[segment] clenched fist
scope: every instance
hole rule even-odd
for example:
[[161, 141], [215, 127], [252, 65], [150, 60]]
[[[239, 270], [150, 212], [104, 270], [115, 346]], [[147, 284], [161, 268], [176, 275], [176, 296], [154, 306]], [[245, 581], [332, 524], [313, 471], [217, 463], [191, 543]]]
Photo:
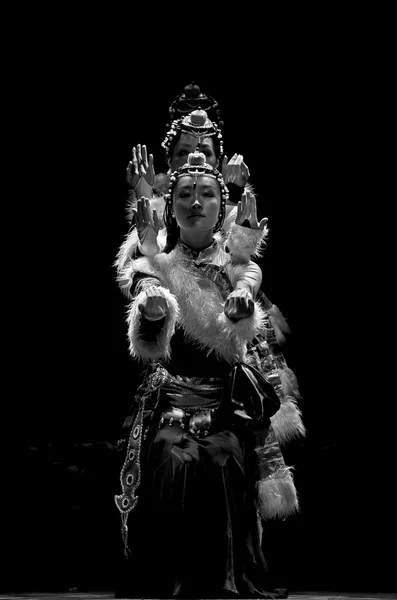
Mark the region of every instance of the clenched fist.
[[230, 293], [226, 300], [224, 308], [224, 313], [230, 320], [235, 321], [248, 317], [254, 312], [254, 302], [250, 293], [245, 289], [237, 289]]
[[146, 297], [141, 302], [138, 307], [144, 318], [150, 321], [156, 321], [165, 317], [168, 311], [168, 306], [167, 301], [161, 288], [154, 286], [146, 288], [145, 293]]

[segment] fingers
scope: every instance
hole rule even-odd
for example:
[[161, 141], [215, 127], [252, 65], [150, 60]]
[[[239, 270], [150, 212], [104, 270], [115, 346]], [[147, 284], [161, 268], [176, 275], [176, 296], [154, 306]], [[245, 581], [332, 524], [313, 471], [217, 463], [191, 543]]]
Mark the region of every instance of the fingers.
[[146, 145], [143, 145], [142, 148], [142, 160], [145, 166], [146, 164], [147, 166], [147, 150]]
[[247, 201], [249, 206], [250, 218], [250, 223], [252, 226], [251, 219], [254, 224], [257, 224], [257, 208], [255, 196], [251, 192], [247, 191], [246, 196], [247, 194]]
[[132, 162], [134, 167], [135, 173], [138, 173], [138, 163], [137, 152], [135, 147], [133, 147], [132, 152]]
[[148, 320], [158, 320], [164, 317], [168, 310], [168, 304], [164, 294], [164, 292], [161, 288], [154, 286], [149, 286], [145, 291], [145, 300], [139, 305], [139, 309]]
[[229, 295], [225, 303], [224, 311], [227, 317], [232, 320], [236, 320], [250, 316], [254, 311], [254, 303], [251, 295], [247, 290], [242, 288], [234, 291]]
[[153, 154], [149, 154], [149, 161], [147, 164], [147, 166], [146, 179], [149, 185], [153, 186], [155, 177], [154, 164], [154, 159]]
[[153, 154], [151, 154], [149, 155], [148, 170], [151, 171], [152, 171], [153, 177], [155, 173], [154, 170], [154, 159]]
[[264, 218], [260, 221], [259, 225], [259, 229], [262, 231], [264, 230], [267, 224], [268, 220], [268, 218]]
[[227, 182], [235, 183], [241, 187], [242, 179], [248, 179], [247, 171], [247, 167], [243, 161], [243, 155], [235, 153], [232, 157], [228, 164], [227, 170], [227, 174], [228, 178]]
[[224, 156], [221, 169], [222, 173], [222, 176], [226, 184], [227, 180], [227, 170], [228, 158], [225, 154]]
[[131, 161], [130, 161], [127, 166], [126, 173], [126, 178], [127, 182], [131, 185], [133, 175], [132, 174], [132, 170], [133, 166]]
[[241, 171], [242, 175], [247, 182], [250, 176], [250, 173], [247, 165], [243, 162], [241, 164]]
[[245, 192], [241, 195], [241, 199], [238, 204], [238, 211], [236, 219], [236, 223], [241, 225], [244, 221], [250, 217], [250, 213], [249, 204], [247, 200], [247, 196]]
[[228, 166], [230, 167], [229, 174], [229, 181], [234, 184], [237, 174], [237, 163], [236, 163], [238, 155], [235, 153], [231, 159]]
[[156, 209], [153, 209], [152, 213], [154, 228], [155, 226], [156, 231], [158, 231], [160, 227], [160, 224]]
[[146, 171], [145, 170], [142, 157], [142, 152], [145, 153], [145, 146], [141, 147], [141, 145], [137, 143], [136, 149], [136, 153], [137, 167], [136, 171], [140, 176], [144, 176]]
[[235, 222], [240, 225], [243, 221], [244, 220], [242, 217], [242, 203], [240, 200], [237, 205], [237, 214]]
[[136, 157], [139, 164], [141, 163], [142, 159], [141, 149], [141, 145], [139, 144], [137, 144], [136, 151]]
[[249, 218], [249, 212], [247, 206], [247, 200], [246, 195], [247, 194], [243, 193], [240, 200], [237, 205], [237, 212], [236, 221], [235, 219], [236, 224], [241, 225], [245, 220]]

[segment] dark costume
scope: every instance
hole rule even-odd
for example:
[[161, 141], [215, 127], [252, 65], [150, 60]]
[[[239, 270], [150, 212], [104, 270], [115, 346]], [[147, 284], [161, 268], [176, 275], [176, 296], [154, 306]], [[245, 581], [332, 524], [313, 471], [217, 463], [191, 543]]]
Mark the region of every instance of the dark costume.
[[[301, 425], [293, 394], [293, 378], [281, 358], [272, 353], [277, 327], [270, 303], [259, 292], [253, 315], [234, 323], [223, 314], [224, 302], [238, 280], [244, 279], [256, 296], [255, 264], [237, 262], [215, 242], [199, 254], [180, 243], [168, 254], [161, 253], [152, 258], [143, 257], [127, 261], [124, 249], [119, 256], [120, 281], [132, 298], [128, 319], [131, 354], [148, 362], [144, 377], [125, 422], [121, 444], [126, 455], [121, 475], [122, 494], [115, 498], [121, 514], [125, 556], [124, 575], [119, 595], [154, 597], [275, 597], [269, 592], [265, 561], [261, 548], [261, 519], [290, 514], [299, 506], [290, 470], [283, 461], [278, 441]], [[167, 316], [160, 321], [148, 322], [142, 316], [138, 308], [146, 287], [160, 285], [170, 307]], [[283, 405], [292, 407], [299, 422], [286, 427]]]

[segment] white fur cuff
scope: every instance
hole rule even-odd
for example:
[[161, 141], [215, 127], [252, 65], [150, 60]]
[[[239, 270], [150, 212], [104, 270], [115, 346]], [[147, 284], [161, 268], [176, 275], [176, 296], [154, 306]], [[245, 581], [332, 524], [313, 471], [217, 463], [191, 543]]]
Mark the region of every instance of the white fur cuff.
[[266, 226], [263, 231], [261, 230], [255, 230], [235, 224], [233, 224], [230, 229], [225, 245], [229, 250], [234, 259], [244, 262], [248, 262], [253, 257], [259, 258], [262, 254], [262, 251], [265, 245], [265, 241], [268, 231]]
[[278, 471], [264, 480], [257, 482], [257, 489], [258, 509], [261, 517], [266, 520], [269, 519], [282, 518], [299, 511], [299, 504], [296, 490], [292, 475], [289, 468], [283, 468]]
[[140, 358], [144, 361], [153, 359], [166, 358], [170, 358], [170, 341], [175, 331], [175, 327], [179, 317], [179, 309], [177, 301], [174, 295], [169, 292], [166, 288], [161, 287], [162, 292], [166, 299], [168, 307], [168, 311], [166, 315], [162, 329], [157, 335], [155, 341], [151, 342], [144, 341], [140, 336], [140, 330], [142, 319], [142, 315], [138, 307], [146, 297], [145, 290], [138, 294], [130, 306], [129, 312], [127, 320], [129, 326], [128, 333], [130, 344], [130, 352], [132, 356]]
[[301, 412], [296, 404], [296, 400], [289, 396], [287, 396], [276, 413], [271, 418], [271, 422], [275, 435], [276, 439], [279, 444], [284, 444], [300, 435], [304, 436], [307, 434], [301, 418]]
[[252, 315], [234, 322], [232, 321], [223, 313], [219, 316], [219, 321], [228, 332], [233, 334], [245, 342], [251, 341], [264, 327], [266, 317], [266, 313], [259, 303], [255, 301], [254, 306], [254, 311]]

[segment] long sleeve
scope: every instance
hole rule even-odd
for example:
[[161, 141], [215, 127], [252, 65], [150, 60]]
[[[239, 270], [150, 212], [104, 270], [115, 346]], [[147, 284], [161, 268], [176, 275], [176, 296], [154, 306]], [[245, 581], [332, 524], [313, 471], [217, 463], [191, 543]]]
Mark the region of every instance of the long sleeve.
[[251, 261], [245, 264], [231, 262], [225, 266], [225, 272], [229, 278], [233, 289], [246, 289], [251, 293], [254, 300], [254, 310], [251, 315], [233, 322], [225, 316], [223, 319], [227, 327], [234, 333], [246, 341], [251, 341], [263, 328], [266, 314], [264, 309], [260, 303], [255, 300], [258, 291], [262, 281], [262, 273], [260, 267]]
[[[140, 277], [137, 273], [133, 280], [130, 292], [133, 297], [133, 299], [129, 307], [127, 321], [131, 355], [144, 361], [170, 357], [170, 342], [175, 330], [176, 325], [179, 315], [179, 309], [177, 299], [167, 288], [163, 287], [158, 279], [153, 277]], [[168, 311], [165, 317], [157, 321], [150, 321], [144, 318], [139, 307], [147, 296], [145, 290], [150, 286], [157, 286], [162, 292], [167, 302]]]
[[255, 299], [262, 282], [262, 272], [259, 266], [255, 262], [250, 261], [245, 264], [238, 263], [232, 260], [229, 265], [226, 266], [225, 271], [229, 278], [234, 289], [246, 289], [251, 293], [253, 298]]

